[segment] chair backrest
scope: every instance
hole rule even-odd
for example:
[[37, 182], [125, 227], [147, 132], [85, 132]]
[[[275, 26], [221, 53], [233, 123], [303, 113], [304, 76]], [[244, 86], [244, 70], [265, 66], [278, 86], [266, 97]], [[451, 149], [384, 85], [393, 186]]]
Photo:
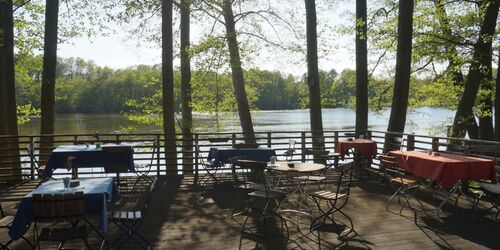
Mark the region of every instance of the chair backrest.
[[211, 143], [227, 143], [229, 140], [229, 138], [225, 137], [216, 137], [212, 138], [208, 138], [208, 141]]
[[386, 169], [396, 169], [397, 167], [397, 162], [395, 157], [387, 155], [381, 155], [379, 159], [380, 159], [381, 166], [385, 168]]
[[32, 199], [32, 203], [34, 219], [35, 222], [49, 223], [62, 222], [67, 222], [76, 223], [84, 218], [84, 196], [83, 192], [74, 192], [76, 193], [53, 194], [33, 194]]
[[388, 151], [393, 150], [402, 150], [404, 146], [404, 139], [401, 135], [388, 133], [384, 143], [385, 143], [384, 148], [384, 150]]
[[[121, 162], [107, 161], [105, 165], [104, 164], [104, 169], [106, 173], [127, 173], [130, 167], [130, 163]], [[115, 153], [132, 154], [132, 148], [129, 146], [113, 146], [109, 147], [102, 147], [103, 152], [111, 153]]]
[[257, 148], [260, 146], [258, 144], [254, 143], [238, 143], [240, 144], [235, 144], [234, 143], [233, 148], [238, 149], [248, 149], [246, 148], [250, 149]]
[[453, 154], [470, 155], [471, 148], [469, 146], [458, 144], [448, 144], [446, 152], [448, 152]]
[[[337, 184], [337, 188], [336, 190], [337, 194], [345, 194], [348, 196], [350, 192], [350, 189], [352, 184], [352, 180], [355, 164], [354, 160], [350, 162], [342, 164], [340, 164], [338, 168], [339, 172], [339, 176]], [[344, 201], [347, 202], [347, 199]]]
[[31, 162], [33, 163], [34, 167], [37, 172], [39, 171], [40, 164], [38, 160], [35, 156], [34, 151], [34, 145], [32, 143], [28, 143], [30, 144], [27, 144], [27, 152]]
[[269, 188], [269, 187], [265, 174], [265, 170], [267, 166], [267, 162], [249, 160], [239, 159], [241, 160], [236, 160], [234, 163], [236, 167], [238, 167], [242, 170], [243, 174], [243, 180], [245, 183], [250, 182], [252, 182], [261, 184], [265, 187], [266, 193]]

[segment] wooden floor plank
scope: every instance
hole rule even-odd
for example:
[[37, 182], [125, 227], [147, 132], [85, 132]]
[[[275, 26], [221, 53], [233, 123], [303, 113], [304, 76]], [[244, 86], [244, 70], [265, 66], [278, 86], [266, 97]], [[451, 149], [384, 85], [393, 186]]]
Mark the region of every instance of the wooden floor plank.
[[[387, 184], [366, 180], [355, 180], [348, 204], [344, 210], [353, 220], [355, 232], [340, 238], [336, 234], [329, 232], [321, 232], [321, 238], [325, 248], [342, 247], [354, 248], [391, 249], [441, 249], [445, 248], [468, 249], [494, 249], [500, 247], [500, 222], [487, 218], [478, 223], [477, 216], [464, 200], [457, 207], [446, 205], [445, 209], [448, 214], [437, 218], [436, 213], [430, 209], [435, 209], [439, 202], [433, 200], [424, 190], [419, 197], [423, 201], [426, 213], [414, 211], [404, 207], [402, 215], [386, 211], [386, 203], [393, 191]], [[159, 177], [158, 188], [153, 195], [151, 206], [146, 216], [144, 225], [140, 228], [140, 233], [149, 240], [153, 249], [239, 249], [241, 225], [246, 216], [230, 216], [238, 202], [237, 196], [238, 192], [231, 188], [230, 184], [208, 188], [205, 194], [193, 185], [194, 176], [176, 177]], [[318, 249], [316, 232], [310, 233], [308, 221], [304, 219], [298, 227], [294, 223], [288, 222], [290, 239], [286, 245], [276, 242], [276, 238], [268, 237], [258, 241], [244, 239], [242, 249], [252, 249], [258, 246], [267, 249]], [[37, 185], [34, 181], [14, 188], [0, 195], [0, 200], [7, 214], [14, 215], [16, 211], [16, 203]], [[114, 225], [109, 224], [107, 237], [112, 240], [116, 239], [120, 233]], [[20, 241], [12, 243], [13, 249], [27, 249], [27, 245]], [[90, 238], [91, 244], [97, 247], [100, 243], [95, 235], [91, 233]], [[6, 229], [0, 232], [0, 242], [6, 242], [8, 238]], [[137, 249], [137, 245], [132, 242], [127, 242], [124, 249]], [[69, 247], [82, 247], [79, 241], [69, 243]], [[390, 211], [397, 211], [399, 207], [395, 204]], [[26, 236], [31, 239], [33, 233], [31, 229]]]

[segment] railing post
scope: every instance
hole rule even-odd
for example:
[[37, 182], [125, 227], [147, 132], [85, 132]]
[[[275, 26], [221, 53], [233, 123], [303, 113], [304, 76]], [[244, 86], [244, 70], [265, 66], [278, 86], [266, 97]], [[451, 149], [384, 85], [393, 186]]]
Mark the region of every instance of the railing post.
[[371, 139], [372, 137], [372, 132], [370, 131], [366, 131], [366, 139]]
[[196, 155], [194, 163], [195, 165], [195, 176], [198, 176], [199, 172], [198, 165], [198, 155], [200, 155], [199, 148], [199, 135], [197, 134], [195, 134], [195, 157]]
[[439, 138], [437, 138], [433, 137], [432, 140], [432, 151], [439, 151]]
[[305, 158], [306, 140], [306, 137], [305, 132], [301, 132], [301, 162], [305, 162], [306, 159]]
[[75, 146], [78, 140], [78, 135], [74, 135], [73, 143]]
[[[35, 178], [35, 169], [34, 171], [35, 166], [34, 159], [33, 160], [31, 156], [30, 159], [30, 170], [31, 180], [34, 180]], [[34, 150], [35, 152], [34, 145], [34, 137], [32, 136], [30, 136], [30, 145], [33, 152], [33, 157], [35, 157]]]
[[270, 148], [271, 148], [272, 144], [271, 139], [271, 134], [272, 136], [271, 132], [267, 132], [267, 147]]
[[415, 134], [413, 133], [408, 135], [407, 136], [407, 151], [414, 151], [415, 141]]
[[234, 133], [232, 133], [232, 146], [233, 148], [236, 143], [236, 134]]
[[160, 154], [161, 156], [160, 151], [161, 148], [160, 143], [161, 145], [160, 140], [160, 134], [157, 134], [156, 137], [156, 148], [157, 146], [156, 150], [157, 166], [157, 176], [160, 176]]

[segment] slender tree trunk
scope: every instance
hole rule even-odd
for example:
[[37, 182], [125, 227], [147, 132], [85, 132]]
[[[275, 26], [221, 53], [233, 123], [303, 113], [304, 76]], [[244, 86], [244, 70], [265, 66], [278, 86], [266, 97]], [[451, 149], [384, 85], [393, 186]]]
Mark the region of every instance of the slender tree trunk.
[[183, 144], [183, 165], [184, 173], [192, 173], [193, 167], [193, 152], [192, 118], [191, 95], [191, 74], [189, 50], [190, 42], [190, 0], [181, 0], [180, 7], [181, 12], [180, 35], [180, 43], [181, 73], [181, 96], [182, 122]]
[[468, 121], [473, 115], [472, 109], [474, 105], [477, 93], [480, 85], [481, 79], [485, 79], [485, 76], [481, 69], [482, 64], [491, 52], [492, 43], [492, 39], [483, 39], [486, 37], [492, 37], [495, 31], [497, 17], [500, 4], [500, 0], [487, 0], [481, 4], [488, 4], [477, 42], [474, 47], [474, 51], [472, 60], [466, 82], [465, 81], [464, 91], [458, 104], [452, 128], [452, 136], [461, 138], [464, 137], [467, 129]]
[[[18, 135], [16, 103], [15, 86], [14, 55], [14, 33], [13, 10], [13, 5], [12, 0], [4, 0], [0, 2], [0, 107], [0, 136], [5, 135], [9, 135], [14, 137], [0, 139], [0, 168], [12, 168], [10, 172], [14, 178], [20, 178], [21, 174], [21, 167], [19, 163], [19, 148], [17, 136]], [[10, 155], [10, 157], [1, 157], [5, 154]]]
[[363, 133], [368, 129], [368, 80], [367, 57], [367, 4], [366, 0], [356, 0], [356, 120], [355, 129], [357, 134]]
[[500, 113], [499, 115], [500, 107], [500, 52], [499, 54], [497, 68], [496, 82], [495, 93], [495, 103], [494, 101], [495, 109], [495, 137], [496, 141], [500, 141]]
[[228, 47], [230, 56], [230, 61], [232, 73], [232, 80], [235, 97], [236, 99], [238, 112], [242, 129], [246, 143], [256, 143], [252, 120], [246, 92], [243, 71], [239, 51], [239, 47], [237, 39], [237, 35], [235, 27], [235, 23], [231, 0], [223, 0], [223, 9]]
[[175, 128], [174, 93], [173, 61], [173, 46], [172, 23], [172, 0], [162, 0], [162, 75], [163, 113], [163, 126], [165, 141], [165, 148], [166, 170], [167, 174], [173, 175], [177, 174], [177, 166], [176, 143]]
[[[322, 120], [321, 95], [319, 80], [317, 46], [317, 20], [315, 4], [315, 0], [305, 0], [306, 16], [307, 42], [307, 59], [308, 73], [307, 82], [309, 89], [310, 117], [312, 140], [312, 145], [314, 149], [324, 149], [324, 140]], [[316, 162], [320, 161], [321, 155], [314, 155], [314, 161]]]
[[[408, 102], [410, 77], [411, 71], [412, 39], [413, 23], [413, 10], [414, 4], [413, 0], [408, 0], [406, 1], [399, 1], [398, 28], [398, 37], [397, 50], [396, 65], [395, 80], [391, 111], [387, 131], [392, 132], [404, 132]], [[384, 152], [390, 150], [391, 143], [389, 143], [390, 138], [386, 135], [384, 146]]]
[[[462, 63], [461, 62], [455, 46], [451, 43], [446, 43], [445, 48], [445, 52], [447, 55], [449, 64], [446, 70], [446, 73], [451, 75], [454, 86], [463, 86], [464, 77], [461, 68]], [[435, 10], [435, 15], [440, 25], [441, 30], [445, 36], [449, 38], [453, 37], [453, 33], [450, 27], [451, 27], [449, 20], [447, 15], [445, 6], [446, 2], [445, 0], [434, 0]]]
[[[41, 135], [50, 135], [54, 134], [54, 124], [55, 116], [54, 112], [55, 100], [55, 86], [56, 76], [57, 54], [58, 18], [59, 4], [59, 0], [46, 0], [45, 22], [44, 45], [42, 80], [41, 97]], [[41, 137], [40, 151], [41, 161], [46, 160], [52, 150], [53, 144], [53, 136]]]

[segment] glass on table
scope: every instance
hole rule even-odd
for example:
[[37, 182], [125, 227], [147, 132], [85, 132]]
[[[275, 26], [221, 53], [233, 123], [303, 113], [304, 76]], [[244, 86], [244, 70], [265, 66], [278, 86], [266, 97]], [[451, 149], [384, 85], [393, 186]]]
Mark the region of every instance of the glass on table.
[[64, 177], [63, 180], [64, 189], [66, 190], [69, 189], [70, 183], [70, 178], [68, 177]]

